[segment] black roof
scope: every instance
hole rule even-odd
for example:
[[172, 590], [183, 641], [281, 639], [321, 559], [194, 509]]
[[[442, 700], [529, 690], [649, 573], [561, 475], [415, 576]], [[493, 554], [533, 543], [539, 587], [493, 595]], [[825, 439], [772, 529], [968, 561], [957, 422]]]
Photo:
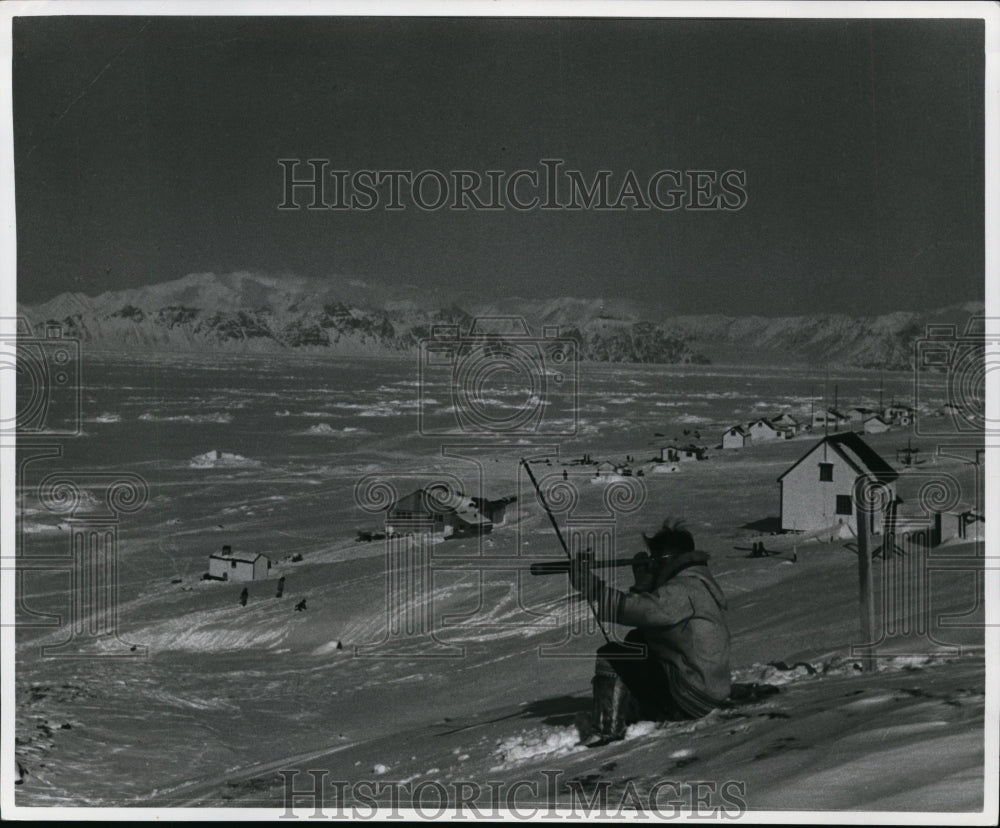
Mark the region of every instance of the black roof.
[[387, 509], [390, 513], [399, 511], [429, 515], [433, 514], [453, 512], [465, 495], [459, 492], [447, 491], [448, 498], [436, 490], [431, 491], [426, 488], [420, 488], [390, 504]]
[[848, 449], [860, 460], [865, 468], [857, 470], [869, 472], [882, 482], [892, 482], [899, 477], [898, 473], [856, 433], [849, 431], [832, 434], [826, 437], [813, 446], [797, 461], [778, 478], [779, 481], [795, 468], [818, 447], [825, 442], [831, 446], [843, 459], [856, 468], [856, 464], [852, 458], [841, 451], [840, 446]]
[[265, 556], [259, 553], [212, 553], [209, 557], [213, 559], [242, 562], [253, 564], [258, 559]]

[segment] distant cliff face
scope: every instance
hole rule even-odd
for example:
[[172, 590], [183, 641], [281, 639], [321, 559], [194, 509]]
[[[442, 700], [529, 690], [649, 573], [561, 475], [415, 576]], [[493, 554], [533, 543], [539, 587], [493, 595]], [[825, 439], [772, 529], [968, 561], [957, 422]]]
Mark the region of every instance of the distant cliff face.
[[301, 352], [375, 356], [412, 353], [438, 326], [449, 325], [465, 336], [476, 318], [523, 317], [533, 337], [557, 327], [559, 338], [573, 340], [580, 360], [651, 363], [762, 362], [830, 363], [860, 367], [904, 369], [911, 367], [914, 344], [929, 323], [955, 323], [960, 334], [970, 316], [983, 314], [983, 304], [969, 303], [930, 313], [899, 313], [867, 318], [832, 315], [775, 318], [712, 316], [669, 317], [652, 323], [626, 302], [576, 299], [528, 300], [508, 298], [487, 302], [475, 299], [434, 308], [412, 288], [399, 294], [361, 290], [361, 296], [345, 297], [322, 283], [297, 277], [268, 277], [242, 273], [225, 275], [197, 274], [168, 282], [91, 297], [66, 293], [42, 305], [20, 309], [35, 328], [58, 323], [65, 334], [102, 348], [127, 348], [133, 352], [192, 351]]

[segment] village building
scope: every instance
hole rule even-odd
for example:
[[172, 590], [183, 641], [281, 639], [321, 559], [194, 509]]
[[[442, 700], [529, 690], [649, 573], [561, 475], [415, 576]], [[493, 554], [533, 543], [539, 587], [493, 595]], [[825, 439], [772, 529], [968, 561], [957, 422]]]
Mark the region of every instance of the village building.
[[864, 420], [863, 427], [864, 432], [871, 434], [883, 433], [891, 429], [891, 424], [877, 414], [875, 414]]
[[857, 425], [861, 425], [870, 418], [878, 414], [876, 410], [861, 406], [857, 406], [849, 409], [847, 414], [852, 424]]
[[914, 412], [912, 408], [905, 405], [892, 403], [892, 405], [885, 407], [882, 413], [882, 418], [891, 424], [897, 426], [908, 426], [912, 424]]
[[981, 541], [985, 540], [984, 519], [983, 514], [972, 509], [956, 510], [952, 512], [944, 513], [942, 517], [941, 534], [942, 541], [951, 539]]
[[751, 444], [751, 439], [742, 426], [738, 425], [727, 430], [722, 437], [722, 449], [738, 448], [742, 448]]
[[[858, 531], [853, 489], [859, 476], [884, 484], [888, 489], [888, 501], [895, 501], [895, 481], [899, 474], [855, 432], [842, 432], [820, 439], [794, 464], [778, 478], [780, 493], [780, 526], [783, 531], [811, 531], [834, 527], [838, 524], [847, 524], [854, 533]], [[874, 510], [870, 516], [869, 530], [873, 533], [882, 533], [886, 516]]]
[[475, 508], [495, 526], [504, 524], [506, 520], [506, 510], [509, 505], [517, 500], [515, 496], [510, 496], [494, 500], [474, 497], [470, 498]]
[[271, 561], [265, 556], [258, 553], [245, 553], [233, 552], [230, 545], [224, 545], [220, 553], [214, 553], [209, 556], [209, 577], [218, 580], [237, 581], [241, 582], [258, 580], [266, 578], [271, 567]]
[[777, 429], [782, 432], [785, 437], [789, 438], [798, 433], [801, 427], [799, 421], [786, 412], [783, 412], [778, 415], [770, 418], [770, 423]]
[[840, 428], [849, 425], [851, 421], [849, 416], [833, 408], [813, 412], [812, 425], [813, 429], [825, 428]]
[[510, 497], [494, 500], [469, 496], [443, 489], [431, 489], [421, 488], [400, 499], [388, 507], [386, 518], [386, 534], [401, 534], [427, 532], [440, 533], [447, 537], [490, 533], [495, 525], [504, 523], [507, 505], [517, 499]]
[[703, 460], [706, 459], [706, 447], [692, 444], [681, 446], [675, 445], [661, 448], [660, 462], [679, 462]]
[[968, 421], [970, 416], [958, 405], [951, 403], [947, 403], [935, 410], [934, 415], [938, 417], [946, 417], [950, 418], [954, 421]]
[[769, 420], [765, 418], [761, 418], [748, 424], [746, 431], [751, 440], [754, 444], [778, 439], [782, 438], [782, 434], [773, 426]]

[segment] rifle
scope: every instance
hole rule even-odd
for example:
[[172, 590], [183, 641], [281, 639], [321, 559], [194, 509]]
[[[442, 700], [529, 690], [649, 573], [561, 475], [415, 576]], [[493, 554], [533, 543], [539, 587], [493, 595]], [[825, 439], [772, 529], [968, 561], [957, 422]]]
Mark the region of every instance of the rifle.
[[[567, 560], [557, 562], [566, 567], [565, 571], [568, 573], [573, 560], [572, 556], [553, 515], [526, 459], [522, 457], [520, 462], [524, 467], [545, 510], [561, 545], [564, 550]], [[588, 596], [587, 603], [607, 643], [612, 643], [599, 616], [592, 600]], [[548, 562], [539, 562], [544, 564]]]
[[[532, 563], [530, 567], [530, 574], [537, 576], [544, 576], [556, 574], [570, 573], [571, 561], [556, 559]], [[619, 558], [592, 562], [590, 567], [597, 568], [606, 568], [630, 566], [633, 562], [633, 558]]]

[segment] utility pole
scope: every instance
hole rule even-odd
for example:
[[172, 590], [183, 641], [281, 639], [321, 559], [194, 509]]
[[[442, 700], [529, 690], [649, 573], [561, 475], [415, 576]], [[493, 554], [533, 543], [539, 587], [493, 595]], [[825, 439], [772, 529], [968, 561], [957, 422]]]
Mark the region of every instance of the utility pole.
[[823, 405], [824, 439], [828, 436], [829, 404], [828, 395], [828, 387], [829, 373], [827, 368], [824, 381], [824, 398]]
[[858, 647], [852, 647], [852, 652], [859, 649], [862, 653], [862, 671], [871, 672], [874, 668], [874, 645], [872, 555], [870, 529], [872, 510], [869, 499], [865, 494], [866, 475], [859, 475], [856, 479], [854, 489], [854, 499], [856, 511], [858, 550], [859, 600], [860, 628], [861, 638], [864, 644]]

